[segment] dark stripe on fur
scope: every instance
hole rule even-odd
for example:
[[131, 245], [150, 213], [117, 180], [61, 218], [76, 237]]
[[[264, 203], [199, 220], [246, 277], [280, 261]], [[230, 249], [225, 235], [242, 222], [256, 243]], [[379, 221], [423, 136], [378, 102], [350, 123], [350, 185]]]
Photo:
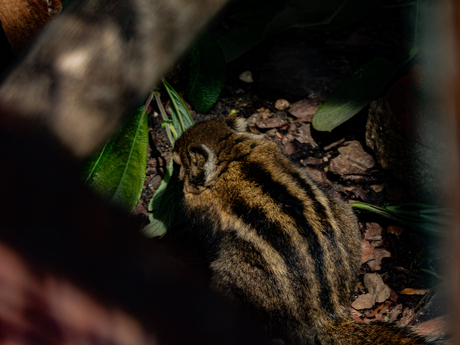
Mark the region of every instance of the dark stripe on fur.
[[[304, 207], [303, 202], [288, 192], [284, 185], [277, 182], [273, 181], [271, 175], [258, 165], [254, 163], [245, 163], [244, 168], [245, 178], [256, 182], [262, 189], [264, 193], [270, 195], [271, 198], [276, 201], [286, 214], [293, 219], [299, 232], [307, 241], [310, 254], [316, 263], [323, 263], [325, 260], [323, 249], [316, 234], [311, 227], [304, 215]], [[322, 308], [331, 315], [335, 314], [334, 306], [329, 298], [332, 294], [327, 275], [324, 271], [324, 264], [317, 264], [315, 267], [315, 272], [320, 282], [321, 290], [320, 296]]]
[[[337, 293], [342, 304], [348, 304], [350, 299], [348, 291], [354, 287], [349, 286], [350, 289], [340, 288], [347, 285], [349, 281], [349, 274], [356, 274], [356, 272], [350, 270], [348, 264], [353, 261], [354, 256], [348, 249], [346, 245], [343, 254], [347, 254], [347, 258], [341, 257], [339, 248], [341, 247], [337, 242], [336, 234], [329, 221], [329, 217], [325, 208], [317, 198], [310, 184], [306, 182], [304, 178], [295, 170], [291, 169], [290, 174], [293, 178], [307, 194], [313, 202], [313, 207], [321, 222], [323, 231], [329, 241], [329, 245], [334, 247], [328, 250], [331, 255], [336, 267], [341, 267], [333, 278], [335, 283], [334, 289]], [[332, 202], [336, 206], [333, 200], [327, 194], [323, 195]], [[340, 210], [335, 212], [331, 214], [340, 214]], [[326, 303], [329, 301], [321, 301]], [[346, 269], [348, 265], [348, 271]]]

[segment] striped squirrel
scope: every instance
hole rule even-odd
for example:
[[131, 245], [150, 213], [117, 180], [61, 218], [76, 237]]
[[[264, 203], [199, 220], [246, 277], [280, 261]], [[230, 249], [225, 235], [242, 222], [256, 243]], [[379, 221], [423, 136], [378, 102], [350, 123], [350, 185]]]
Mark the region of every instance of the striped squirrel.
[[176, 143], [172, 159], [180, 166], [179, 177], [183, 184], [183, 203], [196, 235], [207, 245], [210, 252], [211, 286], [225, 296], [255, 313], [272, 332], [286, 340], [287, 344], [395, 344], [429, 344], [427, 340], [406, 329], [383, 323], [358, 323], [349, 317], [350, 298], [360, 264], [360, 239], [356, 219], [350, 207], [314, 184], [308, 176], [289, 162], [281, 153], [276, 144], [257, 135], [245, 132], [247, 125], [245, 119], [232, 116], [225, 121], [213, 120], [195, 125], [183, 134]]
[[[355, 226], [349, 226], [355, 220], [349, 209], [313, 185], [306, 176], [290, 165], [270, 143], [246, 134], [237, 134], [224, 127], [214, 133], [212, 125], [211, 131], [198, 135], [187, 134], [178, 142], [176, 160], [184, 165], [183, 179], [187, 205], [196, 229], [202, 230], [209, 245], [217, 249], [211, 266], [214, 271], [214, 288], [259, 312], [274, 332], [284, 333], [289, 343], [328, 342], [372, 342], [374, 338], [382, 343], [398, 343], [409, 332], [381, 324], [365, 325], [356, 323], [347, 317], [348, 297], [358, 265], [359, 250]], [[106, 139], [166, 68], [185, 48], [206, 22], [226, 1], [209, 1], [127, 0], [123, 1], [85, 0], [72, 3], [46, 30], [20, 64], [3, 83], [0, 92], [1, 106], [14, 111], [14, 116], [0, 116], [0, 122], [3, 127], [22, 133], [24, 128], [43, 129], [76, 158], [84, 158]], [[230, 139], [235, 146], [222, 151], [233, 155], [237, 158], [217, 166], [213, 161], [223, 158], [213, 148], [227, 145]], [[185, 146], [187, 137], [199, 144], [180, 154], [180, 142]], [[230, 136], [223, 143], [217, 143], [221, 131]], [[237, 276], [256, 271], [251, 280]], [[231, 198], [233, 208], [223, 210], [227, 199]], [[239, 195], [240, 190], [250, 190], [254, 194]], [[187, 166], [189, 157], [194, 159], [195, 166]], [[216, 198], [208, 197], [212, 190], [218, 193]], [[408, 343], [424, 342], [416, 337]], [[238, 174], [244, 166], [248, 175]], [[234, 123], [240, 132], [241, 120]], [[340, 215], [336, 220], [331, 214]]]

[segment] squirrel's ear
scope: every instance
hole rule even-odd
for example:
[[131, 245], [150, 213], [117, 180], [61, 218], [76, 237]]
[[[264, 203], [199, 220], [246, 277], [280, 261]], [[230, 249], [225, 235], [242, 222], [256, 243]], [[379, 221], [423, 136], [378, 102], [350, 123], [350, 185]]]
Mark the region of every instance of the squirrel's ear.
[[174, 163], [178, 164], [180, 166], [179, 175], [179, 179], [182, 181], [185, 175], [185, 168], [182, 163], [179, 153], [178, 153], [174, 151], [172, 156]]
[[246, 119], [242, 117], [239, 117], [234, 113], [228, 116], [225, 121], [226, 125], [235, 131], [239, 133], [244, 133], [248, 131], [248, 124]]
[[188, 150], [189, 162], [188, 173], [186, 173], [185, 180], [187, 187], [191, 189], [190, 192], [199, 192], [212, 183], [216, 170], [216, 154], [211, 148], [204, 144], [194, 144], [189, 146]]

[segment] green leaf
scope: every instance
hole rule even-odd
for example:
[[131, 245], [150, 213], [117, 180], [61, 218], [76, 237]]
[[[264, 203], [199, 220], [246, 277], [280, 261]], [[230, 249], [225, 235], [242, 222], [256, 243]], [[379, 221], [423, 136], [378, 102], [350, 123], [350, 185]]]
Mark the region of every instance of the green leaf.
[[145, 178], [145, 173], [147, 164], [148, 144], [148, 132], [147, 115], [143, 107], [130, 117], [114, 137], [96, 154], [91, 158], [85, 166], [82, 174], [84, 183], [109, 202], [118, 205], [128, 213], [132, 212], [140, 198]]
[[435, 206], [418, 203], [410, 203], [393, 206], [389, 206], [381, 207], [362, 202], [356, 202], [351, 204], [352, 208], [360, 209], [372, 212], [403, 225], [430, 235], [440, 237], [444, 236], [445, 233], [442, 229], [449, 224], [448, 219], [449, 215], [446, 209], [439, 208]]
[[[143, 234], [149, 237], [163, 236], [170, 227], [183, 223], [186, 219], [184, 211], [181, 206], [182, 196], [182, 186], [177, 175], [173, 173], [173, 160], [171, 159], [160, 186], [154, 194], [148, 206], [148, 210], [153, 213], [149, 216], [151, 223], [143, 229]], [[194, 124], [191, 116], [180, 97], [170, 85], [164, 80], [162, 80], [170, 98], [171, 104], [173, 128], [175, 133], [177, 133], [176, 140], [186, 130]], [[165, 120], [165, 126], [171, 126], [169, 120]]]
[[191, 68], [190, 79], [188, 87], [188, 97], [193, 107], [197, 112], [204, 113], [208, 111], [216, 102], [224, 85], [226, 70], [226, 65], [225, 58], [219, 45], [215, 39], [209, 34], [204, 34], [197, 44], [191, 49], [189, 53], [191, 64]]
[[313, 118], [312, 123], [313, 127], [319, 131], [330, 131], [339, 125], [351, 118], [371, 102], [381, 91], [392, 77], [395, 72], [400, 66], [393, 63], [388, 60], [379, 58], [367, 63], [360, 68], [351, 76], [343, 80], [333, 91], [329, 97], [319, 108]]
[[279, 2], [273, 5], [261, 4], [247, 8], [242, 8], [230, 17], [235, 20], [246, 24], [242, 26], [232, 30], [218, 40], [224, 54], [226, 62], [231, 62], [261, 42], [279, 33], [292, 28], [306, 28], [320, 30], [334, 30], [348, 26], [363, 18], [380, 4], [380, 0], [291, 0], [287, 2]]
[[144, 234], [149, 237], [163, 236], [169, 228], [178, 224], [184, 223], [186, 218], [183, 208], [181, 207], [182, 193], [181, 184], [177, 175], [178, 174], [173, 174], [173, 160], [171, 159], [164, 177], [159, 187], [152, 198], [147, 209], [151, 212], [150, 219], [151, 223], [142, 230]]
[[163, 83], [165, 87], [170, 98], [170, 102], [172, 115], [172, 119], [174, 128], [177, 135], [176, 139], [182, 135], [182, 133], [193, 125], [193, 120], [188, 110], [180, 97], [167, 81], [163, 79]]

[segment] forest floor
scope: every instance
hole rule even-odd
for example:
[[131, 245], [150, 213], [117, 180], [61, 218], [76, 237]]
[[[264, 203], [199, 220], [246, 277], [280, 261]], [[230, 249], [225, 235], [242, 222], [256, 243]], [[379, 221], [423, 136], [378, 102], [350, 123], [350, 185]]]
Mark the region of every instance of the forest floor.
[[[226, 116], [233, 110], [247, 119], [253, 132], [262, 134], [279, 145], [283, 153], [295, 164], [305, 171], [319, 184], [333, 190], [341, 198], [349, 203], [360, 201], [379, 206], [386, 204], [395, 205], [414, 201], [421, 196], [411, 192], [413, 185], [397, 178], [398, 172], [382, 168], [382, 156], [369, 148], [367, 138], [373, 125], [368, 118], [369, 106], [338, 129], [326, 133], [314, 131], [311, 124], [313, 115], [341, 80], [356, 71], [362, 64], [375, 58], [393, 58], [402, 49], [409, 49], [410, 35], [405, 29], [403, 20], [390, 11], [380, 11], [351, 27], [333, 32], [310, 31], [299, 29], [289, 30], [263, 43], [228, 66], [226, 83], [219, 100], [207, 114], [198, 114], [190, 108], [194, 122]], [[443, 289], [439, 263], [440, 259], [433, 238], [365, 211], [357, 211], [362, 239], [362, 265], [352, 298], [351, 315], [356, 320], [364, 322], [375, 320], [393, 321], [400, 326], [417, 325], [429, 319], [428, 329], [443, 332], [445, 310], [441, 296]], [[416, 130], [406, 127], [417, 123], [416, 113], [400, 110], [413, 107], [414, 90], [418, 88], [423, 61], [419, 60], [402, 69], [379, 96], [385, 100], [394, 114], [393, 130], [410, 142], [426, 142], [422, 135], [412, 135]], [[141, 199], [134, 214], [141, 227], [148, 223], [147, 206], [154, 192], [160, 184], [171, 155], [171, 146], [161, 125], [161, 116], [149, 118], [151, 137], [146, 181]], [[188, 68], [184, 67], [169, 80], [180, 94], [184, 94]], [[410, 152], [410, 146], [401, 148]]]

